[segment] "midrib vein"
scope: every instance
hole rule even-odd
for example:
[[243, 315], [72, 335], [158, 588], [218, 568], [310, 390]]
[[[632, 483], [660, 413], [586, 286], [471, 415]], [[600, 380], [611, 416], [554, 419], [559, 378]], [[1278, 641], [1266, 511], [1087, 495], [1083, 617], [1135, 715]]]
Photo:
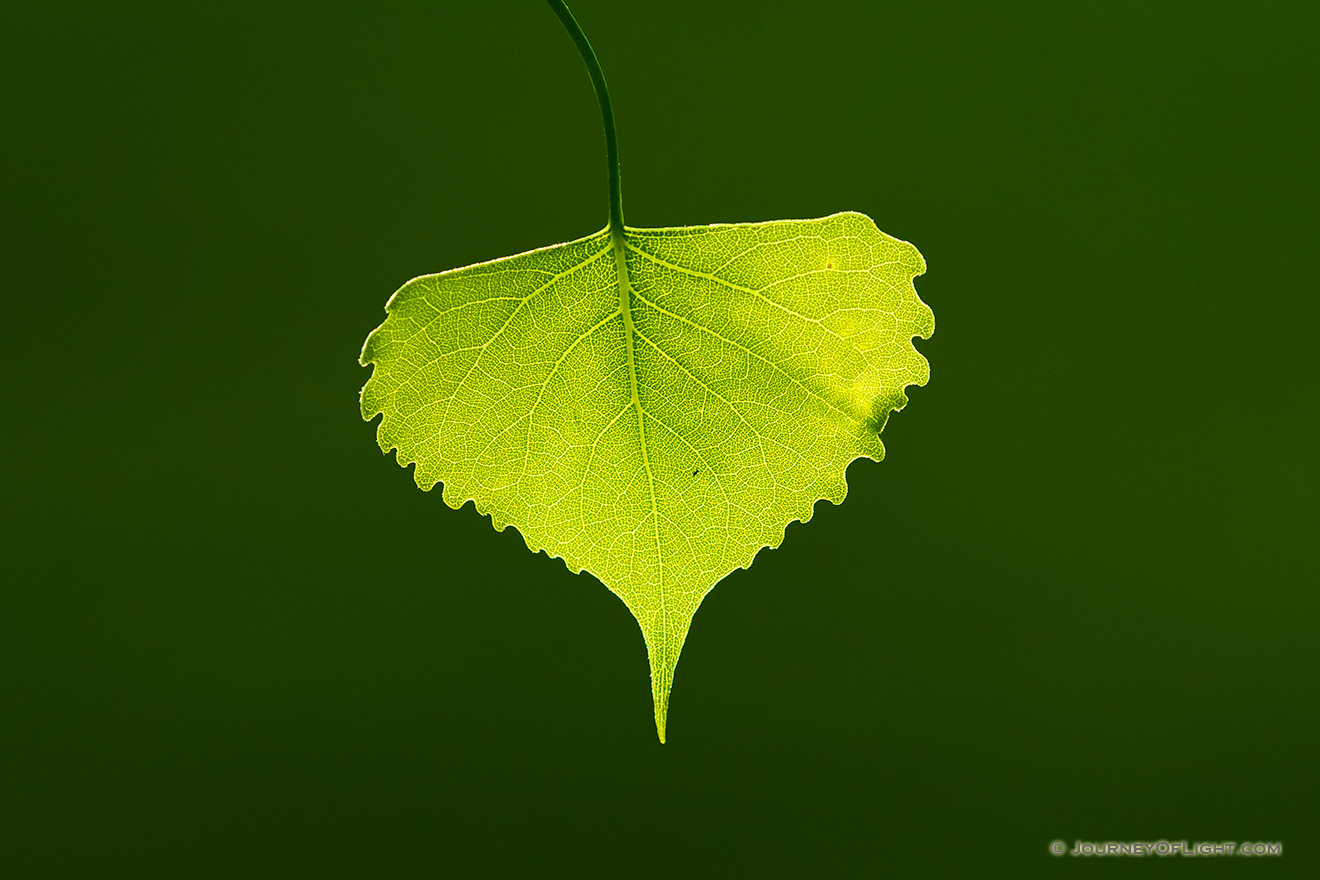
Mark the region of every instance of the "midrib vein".
[[631, 403], [635, 412], [644, 467], [647, 475], [651, 503], [656, 552], [656, 559], [661, 612], [665, 610], [663, 563], [660, 550], [659, 519], [655, 491], [655, 478], [649, 459], [649, 453], [644, 422], [644, 415], [639, 396], [635, 351], [635, 332], [632, 311], [632, 292], [627, 269], [625, 237], [621, 229], [611, 228], [611, 236], [615, 259], [620, 302], [619, 309], [624, 322], [627, 360], [629, 368]]

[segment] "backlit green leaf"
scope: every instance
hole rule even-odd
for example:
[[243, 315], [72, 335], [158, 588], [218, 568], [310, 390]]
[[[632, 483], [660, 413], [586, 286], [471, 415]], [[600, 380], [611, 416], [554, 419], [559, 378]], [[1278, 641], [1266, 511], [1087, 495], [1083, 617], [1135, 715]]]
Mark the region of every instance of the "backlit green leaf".
[[657, 731], [664, 740], [670, 685], [692, 616], [711, 587], [733, 569], [750, 565], [760, 548], [779, 546], [789, 521], [810, 519], [816, 500], [843, 501], [849, 461], [884, 456], [879, 434], [890, 412], [906, 404], [905, 386], [927, 382], [928, 366], [911, 341], [933, 332], [933, 316], [911, 285], [926, 265], [914, 246], [883, 234], [864, 214], [842, 213], [814, 220], [602, 232], [568, 243], [412, 280], [390, 299], [387, 319], [366, 341], [360, 362], [376, 366], [360, 397], [364, 419], [383, 414], [377, 437], [425, 490], [443, 482], [443, 498], [455, 509], [470, 500], [500, 528], [516, 526], [532, 550], [563, 558], [570, 570], [591, 572], [622, 599], [640, 623], [650, 659]]

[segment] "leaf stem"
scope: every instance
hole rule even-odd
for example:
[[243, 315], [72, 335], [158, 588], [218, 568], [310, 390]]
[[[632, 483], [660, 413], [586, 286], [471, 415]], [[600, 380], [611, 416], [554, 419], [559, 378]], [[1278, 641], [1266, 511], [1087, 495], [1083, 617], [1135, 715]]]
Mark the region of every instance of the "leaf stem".
[[605, 132], [609, 191], [609, 230], [620, 235], [624, 230], [618, 143], [613, 109], [602, 69], [591, 45], [582, 29], [563, 0], [547, 0], [574, 42], [588, 69], [600, 108]]

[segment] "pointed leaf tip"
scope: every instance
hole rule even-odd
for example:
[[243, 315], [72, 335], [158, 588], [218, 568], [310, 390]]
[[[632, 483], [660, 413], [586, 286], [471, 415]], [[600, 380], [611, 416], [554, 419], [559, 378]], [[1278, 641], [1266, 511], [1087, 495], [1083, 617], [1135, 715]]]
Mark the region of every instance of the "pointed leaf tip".
[[[666, 743], [666, 737], [668, 706], [677, 658], [677, 652], [671, 652], [661, 648], [661, 650], [648, 650], [648, 659], [651, 669], [651, 676], [654, 716], [658, 738], [661, 744]], [[647, 638], [648, 648], [651, 648], [651, 639]], [[681, 639], [678, 646], [681, 648]]]
[[667, 714], [669, 694], [672, 684], [672, 666], [662, 671], [658, 677], [653, 669], [653, 699], [655, 723], [660, 744], [666, 743]]

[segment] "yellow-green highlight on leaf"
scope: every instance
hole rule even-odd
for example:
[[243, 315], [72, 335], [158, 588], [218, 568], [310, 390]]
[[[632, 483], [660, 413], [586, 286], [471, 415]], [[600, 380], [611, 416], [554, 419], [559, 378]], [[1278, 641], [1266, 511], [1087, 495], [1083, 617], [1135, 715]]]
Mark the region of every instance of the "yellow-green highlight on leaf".
[[880, 435], [890, 412], [904, 408], [906, 386], [926, 384], [929, 365], [911, 341], [933, 333], [933, 313], [917, 296], [911, 280], [926, 269], [916, 248], [881, 232], [865, 214], [841, 213], [820, 219], [600, 232], [572, 242], [415, 279], [390, 298], [387, 320], [367, 338], [360, 362], [376, 366], [360, 397], [365, 420], [383, 413], [377, 439], [426, 490], [442, 482], [444, 502], [457, 509], [470, 500], [500, 530], [514, 524], [530, 549], [561, 557], [572, 572], [589, 571], [620, 597], [638, 621], [648, 649], [657, 732], [663, 743], [672, 677], [694, 612], [715, 582], [782, 542], [787, 523], [810, 520], [816, 500], [843, 502], [846, 468], [856, 457], [883, 458]]

